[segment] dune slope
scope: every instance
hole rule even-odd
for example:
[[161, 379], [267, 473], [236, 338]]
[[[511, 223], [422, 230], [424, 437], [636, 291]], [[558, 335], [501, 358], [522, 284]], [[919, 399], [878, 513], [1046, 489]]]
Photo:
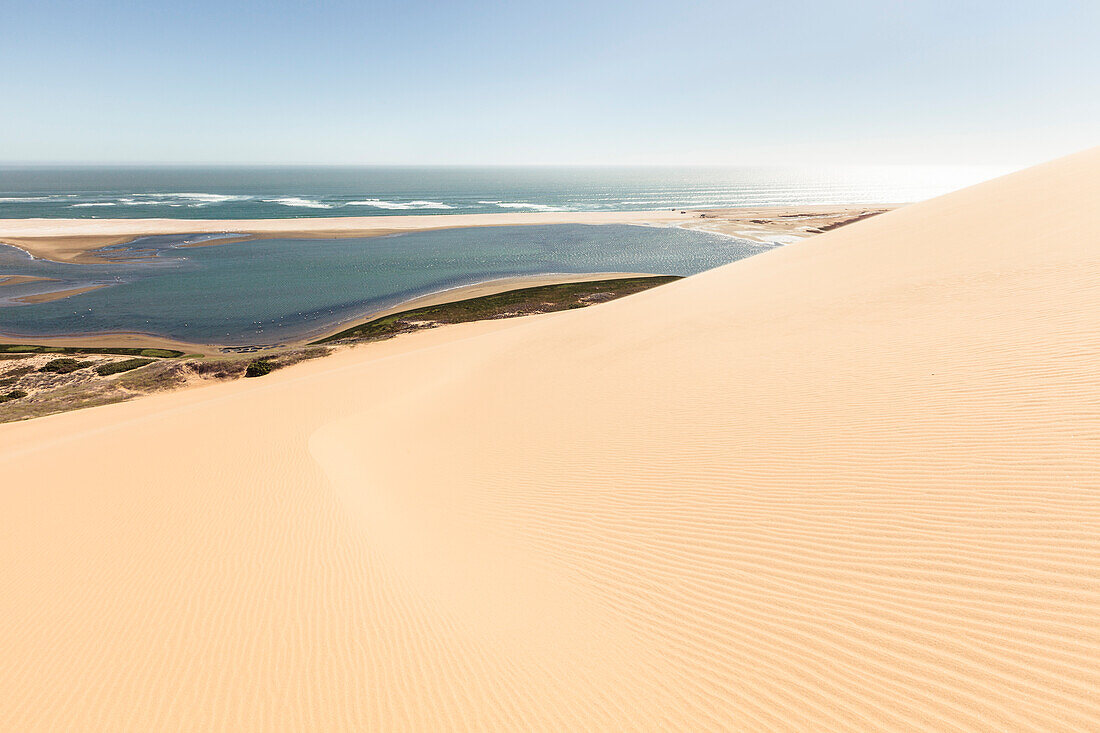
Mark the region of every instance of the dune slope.
[[1095, 149], [596, 308], [429, 332], [238, 383], [0, 427], [0, 729], [13, 730], [681, 729], [686, 730], [1083, 730], [1100, 728], [1100, 245], [1097, 233], [1100, 149]]

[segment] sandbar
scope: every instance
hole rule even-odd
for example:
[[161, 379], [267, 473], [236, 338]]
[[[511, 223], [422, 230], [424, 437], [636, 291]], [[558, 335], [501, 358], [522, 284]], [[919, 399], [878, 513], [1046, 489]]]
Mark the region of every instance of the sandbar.
[[100, 289], [109, 286], [108, 284], [97, 284], [93, 285], [79, 287], [21, 296], [12, 298], [12, 300], [19, 303], [30, 304], [48, 302], [65, 298]]
[[[271, 219], [228, 220], [141, 219], [0, 219], [0, 242], [18, 247], [37, 257], [62, 262], [91, 263], [104, 261], [93, 252], [100, 247], [128, 242], [137, 237], [163, 234], [229, 233], [243, 236], [201, 242], [191, 246], [222, 246], [254, 238], [275, 237], [311, 238], [380, 236], [433, 229], [493, 226], [516, 226], [562, 224], [629, 224], [659, 226], [683, 226], [764, 241], [760, 234], [810, 234], [815, 225], [848, 219], [868, 211], [883, 211], [894, 207], [889, 206], [808, 206], [749, 209], [637, 211], [627, 212], [549, 212]], [[807, 220], [784, 215], [813, 214]], [[764, 220], [762, 224], [753, 224], [753, 219]]]

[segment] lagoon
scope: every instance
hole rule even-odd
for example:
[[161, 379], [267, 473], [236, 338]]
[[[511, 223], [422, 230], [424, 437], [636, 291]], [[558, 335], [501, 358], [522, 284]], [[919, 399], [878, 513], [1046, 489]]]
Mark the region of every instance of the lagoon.
[[[0, 246], [0, 275], [23, 275], [55, 279], [0, 287], [0, 334], [25, 338], [111, 332], [138, 332], [190, 342], [232, 345], [269, 345], [292, 342], [424, 294], [504, 277], [557, 273], [638, 272], [687, 276], [762, 252], [771, 246], [687, 229], [622, 225], [558, 225], [432, 230], [380, 237], [317, 239], [274, 238], [203, 247], [184, 246], [209, 235], [143, 237], [106, 250], [119, 257], [144, 256], [98, 264], [63, 264], [32, 258], [14, 247]], [[55, 301], [27, 304], [15, 300], [32, 293], [104, 284], [108, 286]]]

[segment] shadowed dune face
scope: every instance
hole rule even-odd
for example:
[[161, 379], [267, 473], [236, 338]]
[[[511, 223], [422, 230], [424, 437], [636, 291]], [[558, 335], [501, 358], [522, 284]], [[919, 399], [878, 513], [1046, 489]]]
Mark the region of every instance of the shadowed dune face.
[[1100, 726], [1100, 389], [1095, 378], [1100, 342], [1100, 243], [1096, 230], [1100, 148], [595, 308], [516, 321], [459, 325], [361, 349], [258, 380], [0, 427], [2, 543], [0, 611], [12, 621], [0, 633], [0, 727], [108, 729], [625, 729], [968, 730], [1091, 729]]

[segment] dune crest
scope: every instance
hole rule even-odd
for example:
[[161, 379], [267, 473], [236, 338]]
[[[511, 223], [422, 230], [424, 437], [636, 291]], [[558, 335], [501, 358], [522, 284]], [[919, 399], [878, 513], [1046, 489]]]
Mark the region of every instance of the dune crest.
[[598, 307], [525, 319], [455, 326], [352, 351], [258, 379], [0, 427], [0, 614], [0, 728], [14, 730], [475, 730], [1087, 730], [1100, 726], [1100, 229], [1100, 147]]

